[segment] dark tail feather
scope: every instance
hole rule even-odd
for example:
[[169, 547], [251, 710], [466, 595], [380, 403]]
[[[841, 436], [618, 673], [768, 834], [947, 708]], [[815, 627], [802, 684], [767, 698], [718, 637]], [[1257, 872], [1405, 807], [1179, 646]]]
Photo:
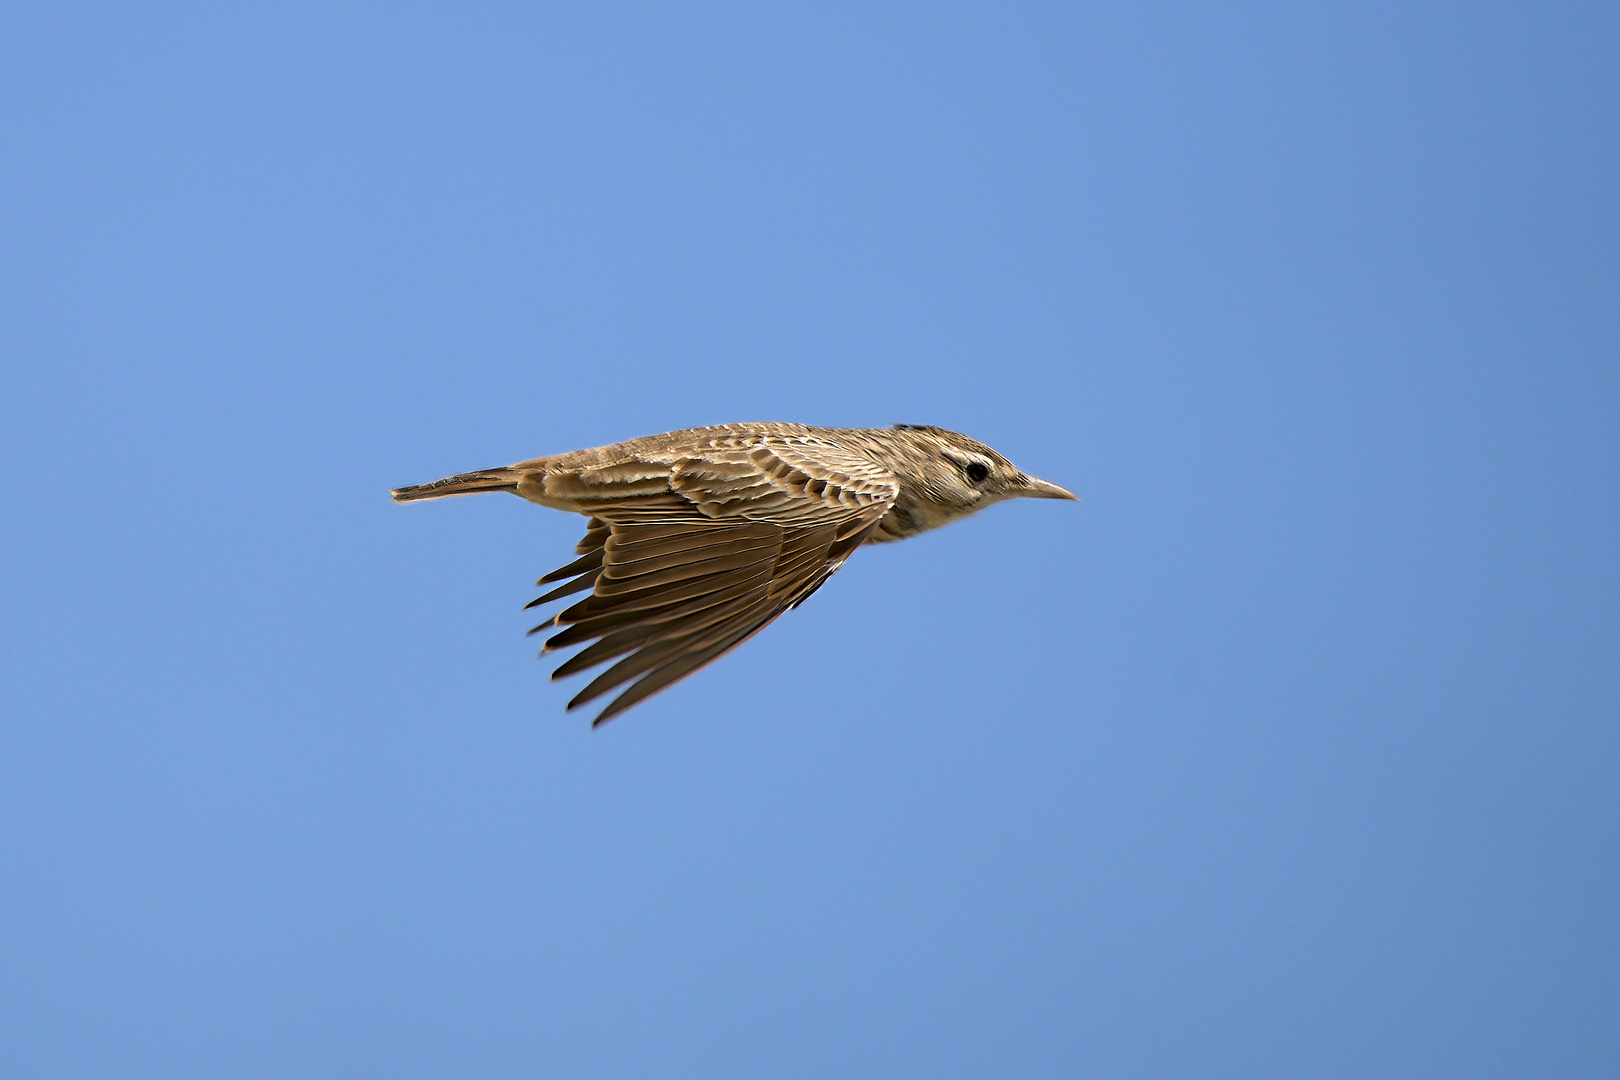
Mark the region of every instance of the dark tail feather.
[[515, 491], [520, 477], [517, 471], [507, 468], [500, 468], [456, 475], [421, 485], [410, 486], [392, 490], [391, 494], [394, 501], [401, 502], [493, 491]]

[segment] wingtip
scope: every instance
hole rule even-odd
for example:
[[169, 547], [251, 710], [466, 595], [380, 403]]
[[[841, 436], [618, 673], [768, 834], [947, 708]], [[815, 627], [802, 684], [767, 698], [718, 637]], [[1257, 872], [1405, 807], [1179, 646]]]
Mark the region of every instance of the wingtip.
[[[571, 712], [577, 708], [581, 707], [598, 698], [604, 693], [606, 688], [593, 691], [589, 685], [573, 698], [565, 707], [565, 711]], [[593, 730], [606, 723], [628, 707], [620, 704], [616, 698], [594, 718], [591, 725]]]

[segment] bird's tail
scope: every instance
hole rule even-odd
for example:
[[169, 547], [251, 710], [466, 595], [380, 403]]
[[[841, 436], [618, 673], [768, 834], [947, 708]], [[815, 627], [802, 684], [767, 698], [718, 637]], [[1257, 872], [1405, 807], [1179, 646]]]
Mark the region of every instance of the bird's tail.
[[515, 491], [521, 474], [516, 470], [508, 468], [499, 468], [455, 475], [425, 484], [405, 487], [390, 491], [395, 502], [404, 502], [492, 491]]

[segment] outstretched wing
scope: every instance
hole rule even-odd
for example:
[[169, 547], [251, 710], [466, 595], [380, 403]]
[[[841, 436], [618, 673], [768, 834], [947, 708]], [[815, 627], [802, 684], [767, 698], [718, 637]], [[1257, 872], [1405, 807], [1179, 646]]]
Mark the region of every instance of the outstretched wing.
[[554, 626], [567, 627], [546, 641], [545, 652], [595, 641], [554, 671], [554, 680], [620, 657], [568, 703], [571, 710], [635, 679], [593, 722], [599, 724], [727, 653], [814, 592], [868, 535], [899, 494], [894, 475], [855, 452], [810, 437], [755, 438], [717, 445], [664, 463], [628, 463], [591, 467], [571, 476], [546, 478], [549, 491], [567, 487], [574, 506], [592, 517], [575, 561], [540, 579], [540, 584], [572, 579], [533, 602], [531, 607], [590, 588], [591, 594], [530, 633]]

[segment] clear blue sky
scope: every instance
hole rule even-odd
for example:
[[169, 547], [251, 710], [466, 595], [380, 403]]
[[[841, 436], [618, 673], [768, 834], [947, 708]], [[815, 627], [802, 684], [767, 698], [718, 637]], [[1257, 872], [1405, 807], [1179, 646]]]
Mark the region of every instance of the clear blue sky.
[[[7, 484], [0, 553], [0, 1072], [17, 1077], [1141, 1077], [1614, 1077], [1620, 1052], [1620, 17], [1614, 4], [1071, 5], [10, 5], [0, 17], [0, 446]], [[943, 424], [982, 439], [1085, 501], [1012, 503], [913, 542], [863, 551], [809, 603], [725, 660], [595, 733], [523, 635], [532, 579], [567, 558], [581, 522], [504, 496], [395, 507], [388, 487], [678, 427], [750, 418], [834, 425]]]

